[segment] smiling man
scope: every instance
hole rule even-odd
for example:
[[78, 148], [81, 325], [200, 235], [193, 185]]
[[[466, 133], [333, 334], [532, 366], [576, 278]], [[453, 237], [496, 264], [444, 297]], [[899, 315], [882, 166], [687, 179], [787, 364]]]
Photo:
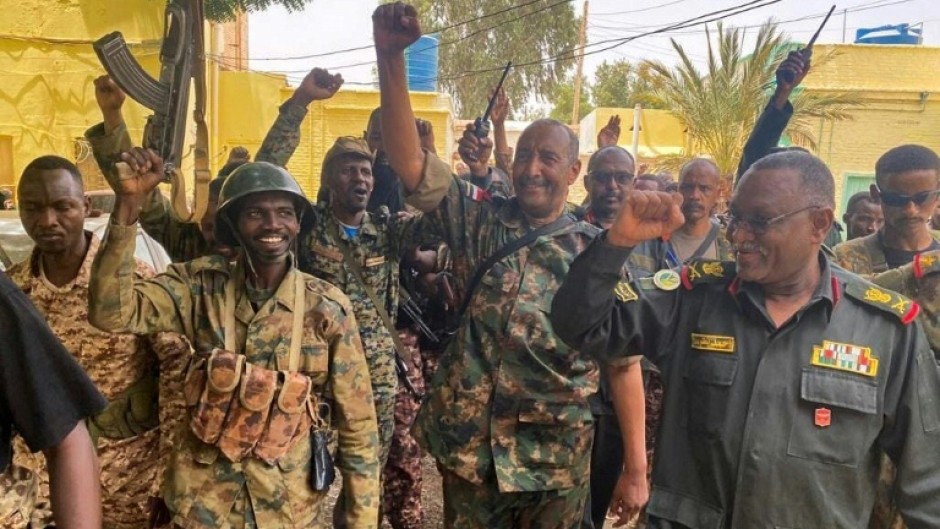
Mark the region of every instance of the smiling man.
[[569, 345], [616, 362], [638, 349], [659, 365], [668, 386], [648, 512], [652, 529], [739, 529], [759, 527], [822, 527], [855, 528], [865, 526], [873, 505], [882, 450], [898, 464], [898, 505], [910, 528], [923, 529], [940, 526], [940, 413], [934, 400], [940, 392], [940, 378], [932, 352], [916, 320], [917, 305], [897, 294], [879, 288], [835, 266], [820, 249], [833, 221], [833, 177], [821, 160], [807, 153], [787, 152], [761, 158], [744, 174], [731, 199], [728, 235], [735, 253], [736, 262], [693, 260], [678, 273], [662, 272], [656, 277], [627, 284], [619, 271], [637, 244], [669, 233], [684, 224], [681, 196], [650, 192], [631, 193], [613, 226], [576, 259], [553, 301], [551, 319], [556, 331]]
[[338, 464], [348, 485], [347, 511], [351, 528], [376, 529], [379, 493], [376, 420], [366, 362], [348, 298], [338, 289], [297, 269], [292, 249], [299, 233], [315, 222], [310, 206], [296, 181], [285, 170], [265, 162], [246, 163], [231, 174], [222, 187], [214, 235], [221, 243], [243, 249], [235, 263], [217, 254], [173, 266], [152, 280], [135, 280], [128, 270], [136, 231], [135, 221], [141, 205], [163, 177], [163, 163], [154, 152], [137, 149], [123, 156], [131, 169], [122, 173], [108, 235], [93, 266], [88, 316], [97, 327], [115, 331], [142, 333], [170, 330], [186, 334], [196, 352], [187, 376], [188, 427], [174, 450], [163, 491], [174, 524], [192, 528], [312, 527], [324, 492], [313, 489], [314, 456], [312, 420], [327, 422], [314, 428], [332, 430], [338, 442]]

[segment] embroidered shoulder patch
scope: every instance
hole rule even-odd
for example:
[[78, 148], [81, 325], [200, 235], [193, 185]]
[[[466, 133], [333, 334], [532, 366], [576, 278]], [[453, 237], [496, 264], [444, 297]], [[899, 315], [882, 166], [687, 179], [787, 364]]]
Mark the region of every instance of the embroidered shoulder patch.
[[628, 281], [620, 280], [614, 290], [615, 295], [620, 301], [625, 303], [637, 300], [638, 296]]
[[860, 280], [854, 281], [850, 280], [845, 289], [846, 294], [860, 301], [894, 315], [904, 324], [911, 324], [919, 313], [920, 309], [918, 304], [902, 295], [889, 290], [883, 289], [874, 285]]
[[691, 290], [696, 284], [707, 283], [711, 283], [732, 278], [735, 274], [735, 267], [733, 262], [728, 262], [708, 260], [693, 260], [684, 266], [681, 273], [682, 284], [687, 290]]
[[815, 366], [838, 370], [871, 377], [877, 376], [879, 360], [872, 353], [870, 348], [856, 345], [829, 341], [823, 341], [822, 345], [814, 347], [811, 362]]

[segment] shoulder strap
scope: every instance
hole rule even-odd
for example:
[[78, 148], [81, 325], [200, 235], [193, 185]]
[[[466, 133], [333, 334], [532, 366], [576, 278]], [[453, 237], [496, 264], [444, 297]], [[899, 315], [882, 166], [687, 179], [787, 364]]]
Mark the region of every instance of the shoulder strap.
[[[700, 258], [716, 240], [719, 234], [720, 229], [720, 225], [715, 222], [711, 222], [711, 227], [709, 232], [704, 239], [691, 256], [683, 261], [679, 261], [678, 253], [671, 241], [664, 241], [666, 247], [667, 257], [671, 261], [666, 263], [668, 268], [677, 267], [696, 259]], [[722, 258], [719, 254], [718, 259]]]
[[332, 218], [326, 218], [332, 236], [336, 241], [339, 248], [343, 255], [344, 261], [348, 266], [354, 277], [366, 293], [379, 315], [383, 323], [389, 331], [399, 356], [410, 364], [411, 356], [408, 350], [401, 341], [396, 330], [396, 328], [385, 307], [385, 303], [380, 300], [365, 279], [364, 274], [359, 264], [355, 259], [347, 243], [341, 238], [336, 220]]
[[453, 321], [459, 323], [466, 312], [475, 293], [476, 288], [484, 275], [499, 261], [534, 242], [541, 236], [554, 233], [574, 223], [576, 219], [569, 213], [565, 213], [553, 222], [528, 232], [524, 236], [507, 243], [498, 250], [477, 267], [467, 287], [465, 295], [459, 311]]

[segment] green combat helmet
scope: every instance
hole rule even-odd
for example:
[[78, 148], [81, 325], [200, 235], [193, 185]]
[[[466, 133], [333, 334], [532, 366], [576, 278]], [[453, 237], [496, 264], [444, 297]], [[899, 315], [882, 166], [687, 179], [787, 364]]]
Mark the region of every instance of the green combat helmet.
[[300, 224], [300, 233], [307, 231], [312, 225], [314, 221], [313, 209], [299, 185], [292, 175], [283, 168], [267, 162], [250, 162], [239, 167], [227, 177], [219, 194], [218, 218], [224, 219], [224, 222], [216, 222], [214, 228], [215, 239], [221, 244], [232, 246], [240, 246], [237, 235], [234, 231], [236, 223], [235, 206], [239, 199], [254, 193], [277, 191], [285, 192], [295, 196]]

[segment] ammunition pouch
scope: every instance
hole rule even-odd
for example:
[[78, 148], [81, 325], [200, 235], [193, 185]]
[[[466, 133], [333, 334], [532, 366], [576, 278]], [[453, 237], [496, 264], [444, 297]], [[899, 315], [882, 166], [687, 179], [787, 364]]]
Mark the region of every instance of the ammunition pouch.
[[309, 436], [310, 416], [307, 407], [311, 394], [311, 383], [309, 378], [301, 373], [272, 370], [247, 362], [244, 355], [216, 348], [207, 359], [196, 360], [189, 368], [184, 386], [184, 394], [191, 411], [190, 427], [195, 436], [204, 443], [218, 447], [220, 452], [231, 461], [238, 462], [248, 456], [256, 457], [272, 465], [290, 451], [296, 441]]
[[136, 381], [116, 398], [112, 399], [107, 407], [101, 412], [87, 421], [87, 426], [93, 442], [97, 447], [97, 440], [102, 437], [117, 440], [131, 438], [151, 430], [159, 426], [159, 373], [153, 372], [148, 374]]

